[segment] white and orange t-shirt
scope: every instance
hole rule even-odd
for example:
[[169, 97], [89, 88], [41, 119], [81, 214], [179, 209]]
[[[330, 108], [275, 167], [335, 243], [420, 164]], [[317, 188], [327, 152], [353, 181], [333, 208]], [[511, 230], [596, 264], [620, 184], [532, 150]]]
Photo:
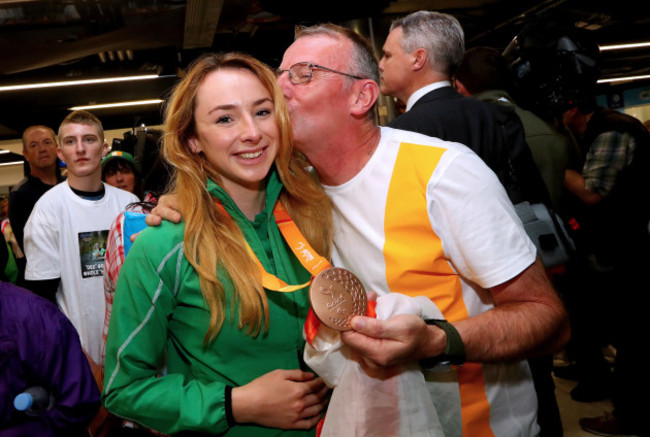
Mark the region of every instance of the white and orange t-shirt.
[[[456, 321], [475, 316], [494, 307], [486, 290], [505, 282], [519, 274], [534, 262], [537, 250], [526, 234], [505, 191], [494, 174], [475, 153], [465, 146], [410, 132], [382, 127], [380, 143], [369, 162], [354, 178], [339, 186], [324, 186], [333, 203], [335, 231], [333, 265], [347, 268], [357, 275], [367, 289], [382, 294], [397, 292], [412, 296], [426, 295], [437, 305], [447, 320]], [[534, 436], [540, 432], [536, 422], [537, 401], [530, 371], [526, 361], [509, 363], [489, 364], [466, 363], [452, 374], [427, 372], [429, 388], [447, 437]]]

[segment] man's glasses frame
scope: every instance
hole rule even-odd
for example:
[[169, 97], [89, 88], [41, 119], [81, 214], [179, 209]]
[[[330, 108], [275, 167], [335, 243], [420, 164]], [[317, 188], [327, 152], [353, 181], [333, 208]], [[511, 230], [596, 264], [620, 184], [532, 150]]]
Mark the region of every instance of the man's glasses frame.
[[[360, 80], [364, 78], [332, 69], [316, 64], [305, 62], [299, 62], [289, 67], [289, 69], [276, 69], [276, 76], [279, 77], [283, 72], [288, 72], [290, 82], [295, 85], [306, 83], [312, 80], [313, 76], [313, 70], [317, 69], [335, 73], [349, 77], [353, 79]], [[306, 73], [305, 66], [308, 70], [308, 74], [303, 74]]]

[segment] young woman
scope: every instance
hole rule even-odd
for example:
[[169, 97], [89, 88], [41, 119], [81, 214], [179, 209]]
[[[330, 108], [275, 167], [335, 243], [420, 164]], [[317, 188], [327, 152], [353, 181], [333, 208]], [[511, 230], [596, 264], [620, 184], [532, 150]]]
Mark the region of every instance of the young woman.
[[329, 200], [306, 169], [306, 164], [292, 148], [292, 136], [285, 102], [271, 69], [245, 54], [206, 55], [195, 62], [175, 90], [167, 106], [163, 155], [174, 169], [173, 184], [184, 220], [180, 225], [166, 222], [159, 227], [146, 229], [139, 235], [121, 269], [107, 339], [104, 402], [108, 411], [164, 433], [192, 432], [232, 436], [312, 436], [326, 401], [327, 387], [312, 373], [304, 370], [302, 328], [309, 306], [307, 285], [323, 255], [329, 256], [331, 241], [331, 216]]

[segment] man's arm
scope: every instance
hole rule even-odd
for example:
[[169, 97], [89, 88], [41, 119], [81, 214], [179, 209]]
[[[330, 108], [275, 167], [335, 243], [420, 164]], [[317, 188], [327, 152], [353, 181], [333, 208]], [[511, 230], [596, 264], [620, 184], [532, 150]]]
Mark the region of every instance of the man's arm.
[[494, 308], [481, 314], [454, 324], [463, 339], [469, 361], [488, 362], [543, 356], [556, 352], [565, 346], [570, 336], [570, 330], [567, 313], [562, 302], [550, 283], [541, 262], [537, 261], [513, 279], [494, 287], [490, 290], [495, 304]]
[[564, 184], [565, 188], [583, 201], [586, 205], [594, 205], [598, 203], [602, 200], [602, 196], [586, 188], [583, 176], [575, 170], [567, 169], [565, 172]]
[[618, 175], [631, 161], [636, 145], [634, 138], [628, 133], [611, 131], [602, 133], [594, 139], [586, 156], [585, 164], [580, 172], [573, 170], [566, 170], [564, 184], [569, 191], [579, 198], [587, 205], [594, 205], [600, 202], [611, 190], [615, 186]]
[[[566, 312], [562, 303], [545, 275], [541, 262], [537, 261], [514, 278], [490, 290], [496, 307], [477, 316], [453, 324], [462, 338], [468, 361], [481, 362], [504, 361], [546, 355], [563, 347], [569, 339], [570, 330]], [[426, 325], [420, 317], [401, 315], [385, 321], [364, 317], [355, 317], [352, 322], [353, 330], [342, 333], [342, 341], [360, 353], [366, 364], [371, 368], [389, 366], [436, 356], [441, 354], [445, 349], [447, 337], [443, 330], [435, 326]]]
[[17, 191], [15, 191], [10, 193], [9, 200], [9, 218], [11, 226], [19, 246], [24, 253], [24, 228], [31, 212], [26, 206], [23, 200], [23, 194]]

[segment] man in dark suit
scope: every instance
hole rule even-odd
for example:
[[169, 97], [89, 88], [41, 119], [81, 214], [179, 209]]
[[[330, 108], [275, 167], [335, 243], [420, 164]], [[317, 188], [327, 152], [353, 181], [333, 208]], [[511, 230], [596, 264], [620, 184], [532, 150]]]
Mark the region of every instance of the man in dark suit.
[[383, 48], [383, 56], [379, 65], [381, 76], [381, 92], [385, 95], [393, 96], [406, 104], [406, 112], [391, 122], [390, 127], [413, 131], [445, 140], [463, 143], [476, 152], [497, 175], [514, 203], [526, 200], [533, 202], [547, 202], [550, 197], [526, 143], [523, 127], [514, 110], [460, 95], [451, 85], [453, 70], [461, 62], [464, 52], [464, 34], [460, 23], [451, 15], [428, 11], [419, 11], [393, 22]]

